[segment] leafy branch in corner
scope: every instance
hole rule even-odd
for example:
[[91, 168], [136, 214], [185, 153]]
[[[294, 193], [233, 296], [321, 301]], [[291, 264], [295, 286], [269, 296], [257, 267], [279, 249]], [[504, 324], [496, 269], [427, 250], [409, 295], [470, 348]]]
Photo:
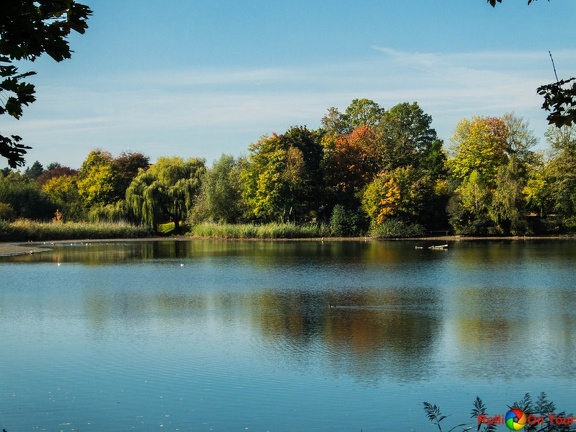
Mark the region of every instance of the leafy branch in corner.
[[[551, 112], [547, 117], [549, 125], [554, 125], [559, 128], [566, 126], [576, 125], [576, 77], [572, 77], [564, 80], [558, 80], [552, 56], [550, 53], [556, 79], [555, 83], [543, 85], [537, 88], [537, 93], [545, 98], [541, 109]], [[502, 0], [486, 0], [493, 8], [498, 3], [502, 3]], [[536, 0], [527, 0], [529, 5]]]

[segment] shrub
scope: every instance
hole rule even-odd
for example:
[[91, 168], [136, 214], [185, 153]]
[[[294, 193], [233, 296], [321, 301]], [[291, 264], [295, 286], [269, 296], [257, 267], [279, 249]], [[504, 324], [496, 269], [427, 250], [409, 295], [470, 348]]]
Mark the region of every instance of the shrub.
[[416, 237], [425, 235], [425, 230], [422, 225], [415, 223], [407, 223], [401, 220], [395, 219], [386, 219], [383, 223], [373, 226], [371, 230], [371, 235], [384, 238], [399, 237]]
[[336, 236], [351, 236], [358, 235], [361, 233], [363, 226], [363, 219], [358, 212], [355, 212], [347, 209], [339, 204], [334, 207], [330, 220], [330, 224], [329, 226], [331, 235]]

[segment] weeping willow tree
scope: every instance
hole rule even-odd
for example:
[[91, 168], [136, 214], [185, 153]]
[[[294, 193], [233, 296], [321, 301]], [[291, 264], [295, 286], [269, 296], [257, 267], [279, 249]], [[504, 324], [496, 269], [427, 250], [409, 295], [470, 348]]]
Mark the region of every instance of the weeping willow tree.
[[126, 192], [126, 204], [137, 221], [154, 229], [158, 224], [173, 221], [175, 225], [175, 231], [180, 232], [180, 222], [186, 219], [193, 205], [195, 198], [199, 192], [202, 178], [205, 172], [205, 163], [203, 159], [192, 158], [187, 160], [178, 157], [166, 158], [161, 158], [146, 171], [142, 170], [133, 180]]

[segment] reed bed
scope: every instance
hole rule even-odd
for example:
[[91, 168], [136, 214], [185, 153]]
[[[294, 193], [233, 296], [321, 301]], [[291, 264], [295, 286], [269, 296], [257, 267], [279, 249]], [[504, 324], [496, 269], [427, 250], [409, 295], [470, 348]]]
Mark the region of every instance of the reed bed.
[[292, 223], [270, 223], [257, 225], [253, 224], [229, 224], [201, 223], [193, 226], [188, 234], [194, 237], [213, 238], [246, 239], [250, 238], [261, 239], [277, 239], [306, 238], [325, 237], [329, 236], [329, 230], [327, 226], [323, 224], [309, 224], [299, 225]]
[[112, 223], [106, 222], [91, 223], [87, 222], [69, 222], [63, 223], [41, 222], [22, 219], [12, 222], [0, 221], [0, 241], [33, 241], [56, 240], [89, 239], [124, 238], [133, 238], [148, 237], [153, 234], [147, 227], [135, 226], [125, 222], [116, 222]]

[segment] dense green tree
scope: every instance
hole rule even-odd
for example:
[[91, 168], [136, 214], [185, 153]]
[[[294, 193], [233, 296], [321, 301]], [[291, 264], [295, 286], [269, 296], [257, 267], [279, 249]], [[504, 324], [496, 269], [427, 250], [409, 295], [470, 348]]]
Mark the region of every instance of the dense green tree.
[[[116, 159], [108, 152], [100, 150], [92, 150], [84, 161], [78, 173], [78, 191], [84, 203], [86, 210], [95, 207], [119, 209], [118, 202], [123, 200], [127, 189], [133, 179], [140, 171], [149, 168], [149, 158], [140, 153], [121, 153]], [[114, 218], [120, 217], [114, 209]], [[101, 211], [94, 214], [107, 214]]]
[[[313, 131], [301, 126], [294, 126], [289, 129], [283, 134], [279, 136], [281, 146], [287, 150], [293, 148], [300, 151], [302, 159], [303, 188], [300, 192], [300, 198], [309, 209], [315, 211], [318, 204], [317, 199], [319, 192], [322, 188], [323, 177], [321, 164], [324, 150], [321, 144], [323, 131]], [[294, 151], [292, 155], [288, 155], [292, 160], [292, 167], [298, 157]]]
[[[45, 53], [58, 62], [71, 57], [71, 51], [67, 38], [72, 30], [83, 34], [87, 27], [86, 21], [92, 12], [88, 7], [72, 0], [7, 0], [2, 3], [0, 17], [0, 115], [7, 114], [17, 119], [23, 115], [23, 107], [35, 102], [35, 86], [25, 80], [36, 72], [20, 72], [18, 68], [23, 60], [33, 61]], [[29, 147], [22, 144], [22, 138], [16, 135], [6, 136], [0, 134], [0, 155], [6, 158], [13, 168], [24, 164], [24, 155]]]
[[529, 166], [537, 162], [537, 156], [532, 149], [538, 144], [538, 140], [530, 128], [528, 122], [512, 113], [506, 113], [501, 118], [508, 130], [508, 135], [506, 141], [506, 146], [505, 151], [510, 158], [514, 158], [518, 169], [521, 176], [525, 174]]
[[139, 174], [135, 177], [126, 192], [126, 203], [128, 208], [137, 221], [155, 230], [158, 224], [170, 221], [174, 222], [176, 232], [180, 232], [180, 224], [187, 219], [200, 190], [201, 180], [205, 173], [205, 163], [203, 159], [192, 158], [187, 160], [177, 157], [162, 157], [147, 170], [140, 170]]
[[243, 196], [248, 208], [249, 216], [265, 220], [290, 220], [301, 221], [317, 217], [321, 204], [321, 192], [323, 188], [321, 165], [323, 148], [320, 143], [322, 136], [320, 132], [311, 131], [304, 127], [293, 127], [284, 134], [261, 138], [258, 142], [249, 147], [250, 154], [241, 175], [243, 184]]
[[244, 212], [242, 198], [242, 191], [240, 175], [241, 161], [237, 160], [232, 155], [222, 155], [220, 159], [214, 163], [211, 169], [207, 170], [202, 182], [200, 193], [192, 213], [192, 222], [211, 221], [221, 223], [233, 223], [238, 221], [242, 216]]
[[81, 166], [78, 175], [77, 185], [79, 194], [83, 201], [85, 208], [88, 209], [96, 205], [104, 206], [115, 202], [117, 198], [115, 191], [115, 171], [113, 167], [113, 156], [108, 152], [97, 150], [93, 150], [88, 155]]
[[541, 193], [536, 190], [537, 184], [533, 181], [529, 184], [533, 189], [527, 189], [532, 166], [538, 161], [538, 157], [531, 149], [536, 145], [537, 140], [523, 119], [512, 114], [506, 114], [500, 118], [490, 117], [477, 117], [462, 120], [456, 127], [452, 140], [453, 144], [451, 158], [448, 162], [452, 175], [456, 182], [456, 194], [451, 200], [449, 208], [450, 220], [457, 232], [469, 234], [525, 234], [528, 228], [527, 219], [527, 194], [530, 194], [533, 202]]
[[30, 178], [35, 179], [37, 179], [44, 172], [44, 168], [40, 162], [39, 161], [35, 161], [30, 167], [26, 168], [24, 174]]
[[[424, 112], [415, 101], [414, 103], [400, 103], [384, 113], [376, 130], [380, 136], [382, 165], [383, 169], [390, 171], [399, 167], [412, 166], [420, 168], [424, 165], [436, 171], [435, 165], [443, 165], [442, 153], [437, 151], [439, 145], [436, 131], [431, 127], [432, 117]], [[438, 159], [434, 160], [433, 155]]]
[[526, 234], [528, 227], [526, 219], [525, 202], [525, 198], [523, 192], [526, 183], [519, 170], [519, 165], [515, 157], [511, 157], [508, 164], [500, 167], [497, 177], [496, 187], [493, 193], [489, 214], [495, 225], [496, 231], [501, 234], [508, 234], [519, 235]]
[[474, 170], [463, 180], [456, 192], [450, 199], [448, 206], [448, 212], [451, 224], [457, 234], [470, 235], [484, 235], [488, 233], [493, 224], [489, 214], [491, 201], [491, 193], [485, 181], [482, 176], [478, 171]]
[[497, 173], [501, 165], [507, 164], [507, 143], [509, 131], [503, 119], [492, 117], [474, 117], [470, 120], [464, 118], [456, 126], [452, 140], [453, 146], [451, 150], [452, 156], [448, 163], [453, 176], [460, 181], [465, 181], [475, 170], [489, 188], [495, 186]]
[[25, 175], [16, 172], [12, 172], [7, 176], [0, 176], [0, 202], [10, 206], [14, 213], [14, 217], [42, 220], [50, 219], [53, 215], [55, 208], [46, 195], [40, 188], [36, 182]]
[[114, 189], [115, 201], [124, 198], [127, 189], [132, 181], [138, 174], [141, 169], [146, 170], [150, 165], [148, 157], [138, 152], [124, 152], [112, 160], [112, 168], [114, 172]]
[[571, 229], [576, 227], [576, 127], [572, 126], [560, 128], [550, 127], [546, 134], [547, 139], [552, 147], [553, 155], [547, 166], [546, 173], [546, 178], [549, 194], [552, 200], [552, 210], [563, 218]]
[[547, 214], [552, 207], [552, 200], [549, 191], [549, 187], [546, 176], [546, 165], [542, 154], [540, 154], [535, 156], [534, 160], [528, 167], [526, 175], [526, 183], [522, 192], [525, 198], [527, 211], [536, 213], [541, 218]]
[[76, 175], [64, 174], [66, 175], [56, 176], [49, 179], [43, 184], [42, 189], [55, 206], [60, 210], [63, 216], [63, 220], [68, 221], [81, 221], [85, 216], [80, 196], [78, 192], [77, 179]]
[[358, 127], [365, 126], [373, 127], [377, 125], [385, 112], [385, 109], [381, 107], [375, 102], [369, 99], [364, 98], [362, 99], [354, 99], [346, 109], [344, 113], [340, 113], [338, 109], [333, 107], [329, 108], [327, 114], [321, 119], [322, 127], [326, 133], [335, 135], [344, 134], [348, 134]]
[[350, 132], [360, 126], [367, 126], [374, 127], [379, 124], [383, 115], [385, 114], [386, 110], [370, 99], [362, 98], [364, 99], [354, 99], [346, 109], [342, 117], [343, 122], [346, 126], [346, 132]]
[[[286, 172], [294, 171], [302, 167], [302, 156], [297, 151], [292, 153], [292, 162], [288, 158], [288, 150], [283, 148], [277, 134], [270, 137], [263, 137], [257, 142], [249, 147], [250, 154], [248, 158], [248, 162], [241, 173], [243, 188], [242, 194], [248, 208], [249, 217], [267, 220], [288, 220], [293, 214], [294, 210], [295, 196], [289, 193], [301, 187], [301, 178], [291, 175], [285, 175]], [[290, 184], [290, 180], [296, 180], [295, 184]]]

